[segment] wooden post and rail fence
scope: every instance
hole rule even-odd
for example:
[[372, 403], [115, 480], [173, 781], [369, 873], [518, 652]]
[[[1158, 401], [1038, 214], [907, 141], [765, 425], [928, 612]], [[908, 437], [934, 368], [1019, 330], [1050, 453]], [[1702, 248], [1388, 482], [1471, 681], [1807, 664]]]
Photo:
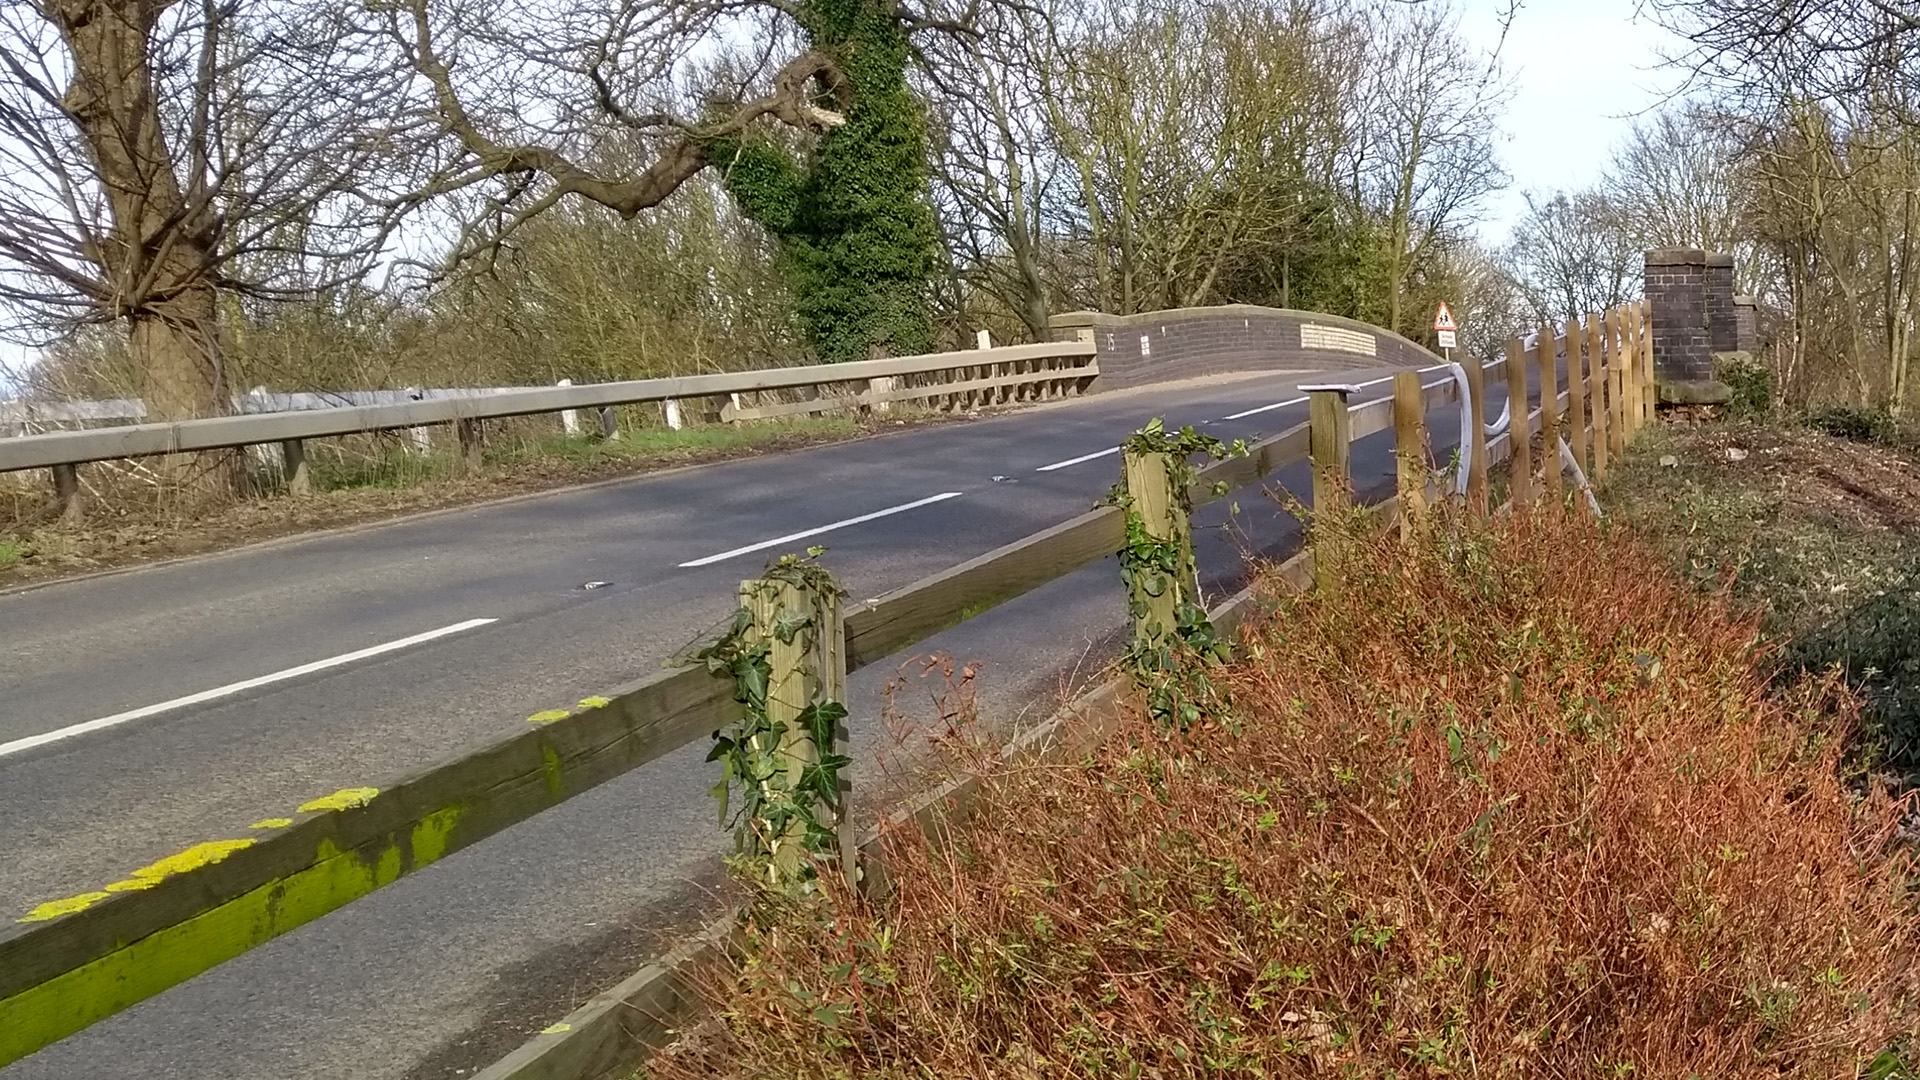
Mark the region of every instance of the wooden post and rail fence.
[[[308, 805], [283, 826], [246, 839], [212, 841], [82, 895], [53, 900], [0, 930], [0, 1066], [29, 1054], [591, 788], [742, 721], [736, 683], [691, 666], [664, 670], [620, 689], [533, 716], [525, 731], [380, 789], [351, 789]], [[1126, 509], [1108, 504], [843, 612], [830, 598], [769, 591], [767, 578], [742, 582], [743, 604], [771, 640], [793, 633], [773, 609], [813, 610], [813, 646], [771, 649], [769, 687], [812, 687], [780, 695], [789, 709], [799, 695], [843, 697], [847, 675], [1123, 548]], [[1487, 445], [1474, 470], [1486, 490], [1486, 465], [1506, 459], [1511, 506], [1561, 497], [1558, 438], [1599, 476], [1651, 414], [1651, 355], [1643, 303], [1564, 327], [1566, 390], [1560, 391], [1556, 336], [1544, 327], [1531, 351], [1516, 343], [1500, 361], [1466, 363], [1475, 420], [1484, 415], [1483, 377], [1497, 373], [1512, 394], [1512, 427]], [[1191, 534], [1186, 511], [1263, 480], [1285, 465], [1309, 462], [1317, 507], [1341, 505], [1351, 494], [1347, 462], [1352, 443], [1392, 430], [1398, 464], [1397, 494], [1375, 510], [1409, 531], [1421, 528], [1434, 477], [1424, 415], [1460, 398], [1451, 376], [1423, 384], [1421, 372], [1401, 371], [1389, 397], [1350, 406], [1346, 387], [1312, 389], [1309, 420], [1197, 470], [1184, 500], [1170, 489], [1171, 463], [1129, 453], [1122, 464], [1128, 499], [1156, 538], [1179, 540]], [[684, 964], [719, 947], [708, 937], [630, 979], [569, 1018], [567, 1035], [543, 1035], [481, 1075], [493, 1078], [561, 1077], [632, 1061], [669, 1031], [676, 1010], [691, 1008]], [[1282, 570], [1303, 586], [1320, 566], [1319, 587], [1337, 587], [1337, 559], [1310, 529], [1309, 548]], [[965, 810], [965, 783], [928, 795], [892, 818], [924, 823]], [[844, 864], [861, 859], [865, 886], [884, 887], [886, 868], [873, 862], [874, 841], [855, 846], [843, 819], [837, 853]], [[1537, 485], [1526, 448], [1536, 431], [1547, 438]], [[1222, 629], [1237, 621], [1248, 592], [1213, 613]], [[1108, 680], [1089, 697], [1119, 698], [1122, 681]], [[1038, 751], [1047, 741], [1029, 731], [1014, 746]], [[1537, 381], [1543, 408], [1527, 408], [1529, 381]], [[1167, 620], [1173, 612], [1154, 607], [1138, 617]], [[814, 761], [831, 747], [795, 747]]]

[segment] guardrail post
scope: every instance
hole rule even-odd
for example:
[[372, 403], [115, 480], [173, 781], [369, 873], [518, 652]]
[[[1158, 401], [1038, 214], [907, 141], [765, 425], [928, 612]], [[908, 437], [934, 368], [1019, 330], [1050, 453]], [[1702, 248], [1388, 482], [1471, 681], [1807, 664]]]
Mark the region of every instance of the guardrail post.
[[[564, 433], [569, 436], [577, 435], [579, 429], [578, 412], [574, 409], [563, 409], [559, 413]], [[570, 378], [564, 378], [555, 383], [556, 387], [570, 387], [574, 384]]]
[[[669, 398], [663, 402], [663, 414], [666, 425], [670, 430], [681, 430], [686, 426], [681, 405], [677, 399]], [[605, 409], [602, 413], [604, 421]]]
[[1467, 377], [1469, 401], [1461, 403], [1470, 418], [1469, 435], [1471, 449], [1467, 473], [1466, 499], [1469, 507], [1478, 512], [1485, 513], [1488, 507], [1488, 455], [1485, 425], [1486, 400], [1484, 367], [1480, 357], [1468, 356], [1461, 363]]
[[456, 421], [455, 425], [460, 454], [459, 466], [462, 471], [478, 471], [483, 463], [481, 431], [481, 421], [476, 418], [464, 418]]
[[70, 462], [51, 466], [55, 490], [56, 504], [59, 508], [59, 519], [64, 524], [78, 524], [84, 514], [76, 465]]
[[1344, 524], [1338, 521], [1351, 502], [1350, 445], [1350, 417], [1346, 398], [1354, 388], [1346, 386], [1306, 386], [1310, 401], [1309, 460], [1312, 472], [1313, 524], [1310, 531], [1317, 588], [1329, 591], [1337, 587], [1340, 560], [1334, 546]]
[[1539, 329], [1534, 359], [1538, 377], [1542, 416], [1542, 481], [1545, 498], [1557, 504], [1561, 497], [1561, 478], [1562, 466], [1558, 448], [1560, 437], [1559, 392], [1553, 326], [1544, 322]]
[[839, 716], [823, 716], [819, 707], [843, 705], [846, 675], [843, 624], [838, 592], [824, 574], [780, 573], [741, 582], [738, 593], [751, 620], [745, 643], [751, 648], [766, 648], [765, 728], [750, 735], [752, 756], [770, 764], [762, 776], [740, 778], [759, 785], [763, 813], [747, 824], [767, 861], [768, 885], [790, 891], [803, 883], [817, 849], [808, 849], [810, 827], [817, 825], [833, 829], [833, 848], [850, 883], [854, 882], [853, 839], [846, 807], [847, 784], [842, 776], [832, 800], [809, 788], [819, 774], [819, 764], [835, 756], [836, 744], [844, 745], [843, 706]]
[[1589, 477], [1596, 483], [1605, 479], [1608, 470], [1609, 458], [1607, 433], [1608, 410], [1605, 391], [1607, 362], [1603, 318], [1600, 313], [1589, 313], [1587, 318], [1588, 382], [1592, 468]]
[[1394, 416], [1400, 527], [1403, 539], [1411, 539], [1424, 531], [1427, 505], [1427, 490], [1432, 472], [1424, 422], [1425, 402], [1424, 390], [1418, 372], [1402, 370], [1394, 374]]
[[1509, 419], [1508, 436], [1511, 449], [1508, 473], [1508, 495], [1515, 508], [1531, 505], [1533, 498], [1533, 486], [1531, 448], [1531, 429], [1526, 355], [1522, 341], [1515, 337], [1507, 343], [1505, 372], [1509, 404]]
[[281, 441], [282, 461], [282, 472], [286, 490], [293, 495], [305, 495], [311, 493], [311, 484], [309, 471], [304, 449], [304, 441], [299, 439], [290, 439]]
[[[1128, 602], [1135, 642], [1150, 642], [1173, 637], [1180, 607], [1198, 596], [1189, 522], [1171, 481], [1176, 463], [1168, 453], [1123, 451], [1123, 482], [1130, 506], [1146, 539], [1174, 544], [1172, 572], [1130, 574]], [[1136, 538], [1128, 536], [1130, 547]]]
[[596, 410], [602, 440], [610, 441], [619, 438], [619, 431], [616, 412], [614, 406], [603, 406]]

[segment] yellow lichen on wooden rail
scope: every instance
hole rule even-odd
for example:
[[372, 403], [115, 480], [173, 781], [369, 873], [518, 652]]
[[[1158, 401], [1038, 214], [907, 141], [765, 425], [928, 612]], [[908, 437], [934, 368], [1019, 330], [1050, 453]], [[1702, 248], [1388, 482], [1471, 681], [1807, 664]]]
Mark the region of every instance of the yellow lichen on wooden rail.
[[271, 882], [0, 1001], [0, 1067], [329, 912], [443, 856], [464, 809], [451, 806], [418, 820], [406, 834], [395, 835], [370, 860], [355, 852], [339, 852], [329, 840], [321, 842], [314, 865]]
[[379, 793], [379, 789], [370, 787], [343, 788], [330, 795], [315, 799], [301, 805], [298, 810], [302, 812], [334, 811], [352, 809], [366, 804]]
[[170, 876], [220, 862], [235, 851], [251, 846], [255, 841], [251, 839], [204, 842], [135, 870], [125, 879], [106, 884], [101, 891], [91, 891], [37, 905], [17, 921], [23, 923], [47, 921], [82, 911], [96, 903], [109, 898], [112, 893], [144, 890], [154, 887]]

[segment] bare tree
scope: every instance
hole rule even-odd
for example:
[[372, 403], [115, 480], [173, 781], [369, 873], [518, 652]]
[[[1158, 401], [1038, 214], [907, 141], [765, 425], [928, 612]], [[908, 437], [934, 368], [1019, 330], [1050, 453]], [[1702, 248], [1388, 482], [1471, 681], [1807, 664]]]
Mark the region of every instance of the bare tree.
[[222, 411], [232, 384], [221, 337], [220, 298], [223, 293], [268, 298], [302, 294], [318, 281], [359, 273], [383, 242], [380, 215], [371, 211], [368, 166], [406, 125], [397, 73], [359, 62], [368, 41], [324, 9], [244, 0], [12, 0], [0, 8], [0, 289], [16, 340], [41, 342], [79, 326], [113, 323], [125, 328], [137, 391], [157, 418], [185, 417]]
[[1387, 229], [1386, 326], [1410, 331], [1404, 303], [1411, 276], [1431, 246], [1470, 222], [1488, 196], [1508, 181], [1492, 150], [1493, 121], [1512, 92], [1495, 50], [1476, 50], [1461, 38], [1458, 13], [1445, 5], [1408, 5], [1388, 3], [1375, 8], [1368, 83], [1357, 118], [1362, 150], [1353, 163], [1356, 197], [1384, 208]]
[[1516, 223], [1505, 256], [1515, 282], [1536, 321], [1560, 322], [1568, 317], [1606, 310], [1623, 302], [1637, 288], [1642, 248], [1628, 232], [1618, 227], [1622, 217], [1598, 191], [1558, 193], [1546, 198], [1526, 194], [1527, 213]]

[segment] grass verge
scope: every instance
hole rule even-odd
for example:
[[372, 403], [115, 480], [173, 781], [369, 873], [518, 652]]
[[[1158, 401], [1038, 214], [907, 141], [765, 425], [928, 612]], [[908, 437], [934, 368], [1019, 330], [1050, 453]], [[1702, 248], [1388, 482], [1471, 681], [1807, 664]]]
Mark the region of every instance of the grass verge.
[[1611, 510], [1660, 547], [1688, 579], [1705, 586], [1727, 585], [1733, 594], [1757, 607], [1765, 635], [1780, 646], [1779, 674], [1784, 680], [1837, 668], [1862, 695], [1877, 751], [1904, 768], [1920, 765], [1920, 460], [1908, 449], [1829, 434], [1850, 429], [1822, 420], [1823, 429], [1784, 420], [1650, 427], [1610, 478], [1605, 495]]
[[1901, 804], [1840, 770], [1852, 699], [1833, 682], [1807, 681], [1776, 694], [1757, 661], [1755, 622], [1671, 573], [1664, 553], [1575, 518], [1523, 515], [1488, 524], [1454, 523], [1444, 543], [1352, 538], [1337, 591], [1300, 595], [1270, 578], [1201, 724], [1173, 734], [1137, 717], [1086, 760], [1064, 764], [974, 764], [984, 782], [972, 816], [932, 840], [908, 827], [885, 837], [894, 892], [882, 902], [830, 895], [759, 911], [744, 963], [709, 980], [717, 1018], [651, 1063], [656, 1078], [1400, 1076], [1835, 1077], [1898, 1069], [1901, 1040], [1916, 1027], [1911, 851], [1899, 838]]

